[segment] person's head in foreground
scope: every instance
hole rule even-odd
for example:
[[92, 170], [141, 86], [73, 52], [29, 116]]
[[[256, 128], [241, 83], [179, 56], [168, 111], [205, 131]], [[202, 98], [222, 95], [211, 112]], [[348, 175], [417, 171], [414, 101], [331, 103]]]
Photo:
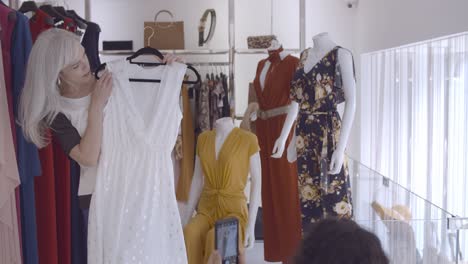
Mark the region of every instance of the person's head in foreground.
[[295, 264], [388, 264], [389, 261], [385, 254], [378, 237], [372, 233], [362, 228], [352, 220], [346, 220], [326, 219], [312, 225], [308, 233], [306, 234], [295, 260]]

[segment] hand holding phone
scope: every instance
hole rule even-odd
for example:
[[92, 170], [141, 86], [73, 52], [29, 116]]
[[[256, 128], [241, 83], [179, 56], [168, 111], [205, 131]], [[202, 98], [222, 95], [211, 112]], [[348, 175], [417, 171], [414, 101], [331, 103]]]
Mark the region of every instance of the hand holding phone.
[[237, 218], [230, 218], [218, 221], [217, 221], [215, 225], [215, 248], [219, 253], [222, 260], [221, 264], [238, 264], [238, 258], [239, 250], [238, 252], [239, 240], [239, 224]]

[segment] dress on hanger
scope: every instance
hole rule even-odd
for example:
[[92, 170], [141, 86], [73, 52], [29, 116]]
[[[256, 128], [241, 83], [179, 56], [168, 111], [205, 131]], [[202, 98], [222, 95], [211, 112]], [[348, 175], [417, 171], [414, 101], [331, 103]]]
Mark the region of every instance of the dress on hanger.
[[34, 11], [35, 13], [33, 17], [29, 20], [30, 30], [31, 30], [32, 38], [33, 43], [34, 43], [39, 35], [44, 31], [53, 27], [54, 26], [47, 23], [47, 22], [50, 17], [49, 15], [40, 9], [38, 9]]
[[210, 93], [209, 82], [210, 81], [207, 80], [203, 81], [198, 90], [199, 90], [197, 100], [197, 134], [199, 134], [203, 132], [211, 129], [210, 118]]
[[[286, 261], [295, 255], [298, 244], [301, 239], [301, 222], [298, 195], [297, 172], [296, 163], [290, 163], [285, 154], [280, 159], [272, 158], [271, 153], [277, 140], [281, 134], [286, 117], [286, 112], [275, 116], [264, 118], [259, 113], [255, 125], [260, 147], [264, 151], [260, 152], [262, 168], [262, 206], [263, 230], [265, 246], [265, 260], [271, 262]], [[259, 62], [254, 83], [255, 90], [259, 105], [261, 111], [267, 111], [281, 107], [287, 106], [291, 103], [290, 98], [290, 84], [295, 72], [299, 59], [289, 55], [282, 60], [279, 55], [282, 49], [271, 52], [268, 58]], [[268, 60], [270, 63], [265, 80], [263, 91], [260, 82], [260, 76]], [[286, 145], [290, 143], [292, 136], [291, 132]]]
[[[42, 175], [35, 179], [35, 196], [36, 216], [38, 247], [38, 251], [39, 263], [43, 263], [58, 264], [58, 258], [57, 224], [56, 207], [55, 176], [54, 172], [53, 147], [51, 143], [39, 150], [39, 156], [41, 163]], [[53, 27], [46, 22], [49, 16], [44, 11], [37, 9], [34, 16], [29, 21], [29, 25], [33, 43], [35, 42], [40, 33]]]
[[239, 128], [233, 128], [221, 147], [219, 152], [218, 159], [216, 159], [215, 141], [216, 133], [214, 130], [204, 132], [199, 136], [197, 146], [197, 155], [199, 156], [204, 176], [204, 187], [197, 208], [197, 215], [184, 227], [184, 234], [189, 264], [199, 264], [206, 263], [214, 248], [215, 244], [214, 226], [216, 221], [231, 217], [236, 217], [239, 221], [240, 241], [244, 241], [244, 236], [248, 218], [247, 202], [244, 192], [248, 178], [250, 161], [250, 157], [259, 151], [256, 135]]
[[341, 119], [337, 110], [337, 105], [345, 100], [342, 88], [341, 71], [337, 58], [340, 47], [336, 47], [328, 53], [308, 72], [304, 72], [304, 63], [307, 59], [309, 50], [305, 50], [301, 55], [301, 62], [295, 74], [291, 87], [291, 98], [299, 103], [299, 112], [296, 125], [296, 136], [297, 160], [299, 191], [302, 214], [302, 227], [305, 231], [309, 224], [320, 220], [326, 217], [351, 218], [352, 212], [351, 189], [346, 160], [339, 174], [328, 176], [327, 185], [322, 183], [320, 160], [326, 161], [326, 170], [328, 171], [331, 158], [338, 142], [341, 128]]
[[[91, 201], [88, 236], [88, 264], [110, 263], [115, 264], [131, 263], [182, 264], [187, 263], [182, 227], [175, 196], [174, 175], [171, 153], [175, 144], [182, 116], [179, 100], [182, 83], [186, 69], [186, 65], [178, 63], [146, 69], [124, 60], [108, 63], [108, 67], [113, 76], [113, 91], [104, 110], [103, 136], [100, 156], [98, 164], [95, 190]], [[161, 83], [152, 83], [130, 82], [128, 78], [153, 79], [161, 79]]]
[[[16, 205], [15, 190], [20, 183], [13, 139], [13, 131], [10, 125], [10, 117], [8, 107], [8, 100], [7, 100], [2, 57], [0, 53], [0, 124], [1, 122], [0, 131], [0, 157], [0, 264], [18, 264], [22, 263], [20, 248], [20, 241], [18, 219], [18, 215], [16, 209]], [[0, 42], [0, 51], [2, 46]], [[2, 29], [0, 26], [0, 34]]]
[[[15, 122], [16, 129], [17, 159], [20, 177], [21, 179], [20, 192], [22, 215], [21, 213], [22, 226], [23, 248], [24, 263], [37, 263], [38, 259], [38, 254], [37, 231], [34, 182], [36, 177], [41, 175], [41, 170], [38, 150], [35, 145], [25, 139], [21, 126]], [[32, 42], [28, 18], [19, 12], [16, 12], [16, 22], [12, 37], [11, 58], [12, 72], [12, 92], [14, 117], [17, 119], [20, 99], [24, 83], [26, 72], [26, 67], [32, 46]]]

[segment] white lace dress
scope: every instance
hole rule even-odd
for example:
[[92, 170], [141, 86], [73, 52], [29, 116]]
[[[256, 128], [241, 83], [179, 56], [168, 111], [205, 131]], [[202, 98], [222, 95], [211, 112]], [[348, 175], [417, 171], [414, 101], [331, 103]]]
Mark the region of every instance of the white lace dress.
[[[182, 116], [179, 103], [180, 90], [186, 68], [185, 64], [175, 63], [170, 66], [162, 66], [146, 69], [123, 60], [108, 63], [108, 68], [112, 72], [114, 85], [112, 94], [105, 109], [102, 147], [97, 172], [97, 181], [90, 208], [88, 246], [88, 264], [108, 264], [133, 263], [150, 264], [187, 263], [186, 253], [182, 229], [174, 189], [174, 179], [171, 152], [175, 143]], [[129, 82], [129, 78], [162, 79], [161, 83], [147, 83]]]

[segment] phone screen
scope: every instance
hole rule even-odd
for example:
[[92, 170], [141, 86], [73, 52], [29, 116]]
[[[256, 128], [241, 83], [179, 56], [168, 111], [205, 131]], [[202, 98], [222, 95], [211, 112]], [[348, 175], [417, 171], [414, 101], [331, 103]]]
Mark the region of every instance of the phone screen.
[[231, 218], [229, 219], [223, 220], [216, 222], [215, 231], [215, 246], [222, 258], [222, 264], [238, 264], [238, 220], [235, 218]]

